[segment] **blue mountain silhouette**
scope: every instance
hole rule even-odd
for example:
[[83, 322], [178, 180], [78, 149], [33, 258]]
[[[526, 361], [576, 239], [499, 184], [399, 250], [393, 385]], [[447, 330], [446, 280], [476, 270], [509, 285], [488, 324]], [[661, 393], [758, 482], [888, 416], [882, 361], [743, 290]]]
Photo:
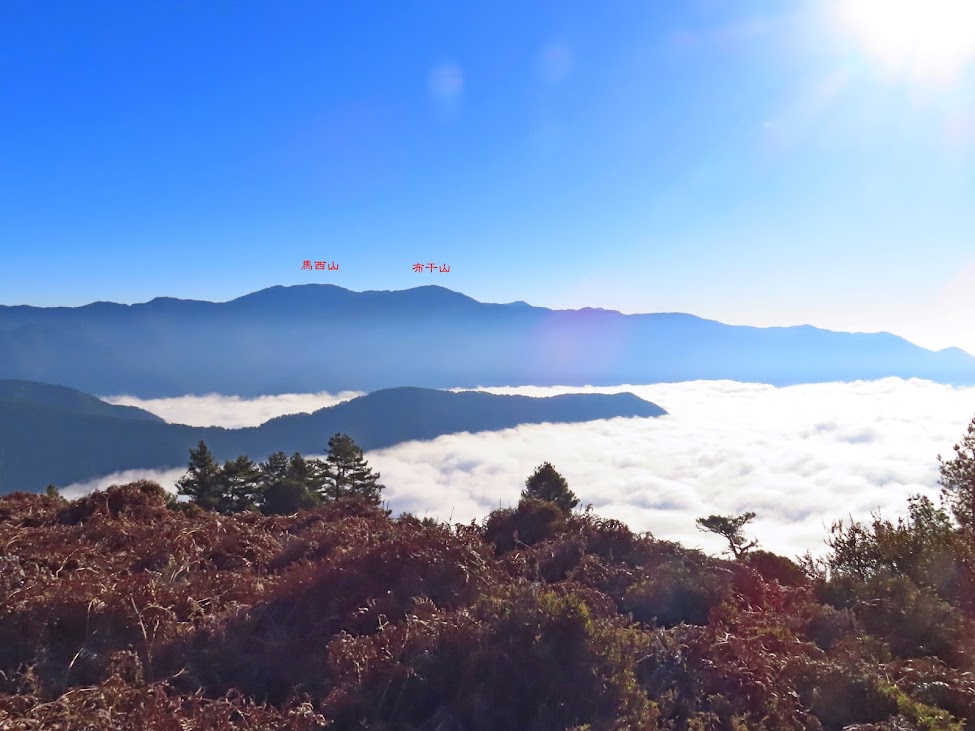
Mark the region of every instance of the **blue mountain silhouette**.
[[626, 315], [603, 309], [553, 310], [521, 303], [487, 304], [442, 287], [427, 286], [401, 291], [354, 291], [324, 284], [273, 287], [222, 303], [159, 298], [143, 304], [126, 305], [101, 302], [75, 308], [0, 307], [0, 377], [56, 383], [95, 393], [159, 397], [211, 392], [252, 395], [349, 389], [369, 391], [409, 384], [432, 388], [502, 385], [605, 385], [709, 379], [730, 379], [779, 385], [881, 378], [886, 376], [917, 377], [952, 384], [975, 384], [975, 358], [954, 347], [934, 353], [888, 333], [838, 333], [808, 326], [763, 328], [728, 325], [682, 313]]
[[570, 423], [617, 417], [652, 417], [665, 414], [663, 409], [632, 394], [571, 394], [545, 398], [499, 395], [477, 392], [453, 392], [407, 387], [382, 390], [310, 413], [282, 416], [252, 428], [231, 429], [170, 424], [149, 413], [129, 407], [111, 405], [73, 389], [36, 383], [0, 381], [0, 494], [16, 490], [36, 491], [51, 483], [63, 485], [128, 469], [176, 467], [186, 465], [189, 449], [203, 439], [221, 461], [244, 454], [259, 460], [276, 451], [312, 454], [325, 452], [328, 438], [338, 431], [350, 434], [363, 449], [380, 448], [411, 440], [431, 439], [449, 433], [495, 430], [533, 423]]

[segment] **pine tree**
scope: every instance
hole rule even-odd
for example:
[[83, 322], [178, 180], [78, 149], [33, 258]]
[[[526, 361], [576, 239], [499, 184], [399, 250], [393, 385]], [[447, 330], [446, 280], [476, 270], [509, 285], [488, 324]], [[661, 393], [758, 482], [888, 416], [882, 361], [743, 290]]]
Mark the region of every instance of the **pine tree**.
[[320, 464], [318, 460], [306, 460], [301, 454], [296, 452], [291, 456], [288, 466], [286, 475], [288, 479], [302, 485], [310, 490], [313, 490], [320, 486], [321, 480], [318, 465]]
[[563, 512], [568, 513], [579, 504], [579, 500], [569, 487], [567, 481], [550, 463], [546, 462], [539, 466], [526, 481], [521, 497], [525, 499], [545, 500], [556, 504]]
[[757, 516], [754, 512], [747, 512], [739, 516], [724, 516], [714, 515], [695, 520], [699, 530], [711, 532], [721, 536], [728, 540], [731, 553], [737, 559], [741, 557], [748, 551], [758, 545], [757, 541], [753, 540], [749, 542], [744, 536], [742, 528]]
[[324, 483], [322, 487], [323, 496], [329, 500], [336, 500], [348, 497], [356, 497], [378, 505], [381, 501], [380, 494], [384, 486], [379, 483], [380, 474], [372, 471], [364, 457], [362, 449], [346, 434], [337, 433], [328, 441], [328, 453], [324, 465]]
[[280, 451], [270, 455], [265, 463], [261, 463], [260, 468], [263, 480], [267, 485], [282, 481], [288, 476], [289, 459], [284, 452]]
[[196, 449], [190, 449], [190, 457], [188, 469], [188, 473], [176, 483], [179, 494], [188, 496], [192, 502], [205, 509], [214, 510], [219, 507], [222, 493], [222, 487], [220, 477], [220, 469], [205, 442], [201, 440]]
[[316, 460], [305, 460], [299, 453], [295, 453], [290, 460], [284, 452], [277, 452], [269, 457], [267, 462], [261, 465], [263, 487], [261, 509], [265, 514], [291, 514], [303, 509], [310, 509], [319, 503], [319, 497], [315, 491], [320, 482]]
[[220, 473], [220, 480], [221, 492], [217, 510], [222, 513], [231, 513], [242, 512], [254, 509], [260, 499], [261, 485], [261, 473], [253, 461], [245, 456], [239, 456], [235, 461], [227, 460]]

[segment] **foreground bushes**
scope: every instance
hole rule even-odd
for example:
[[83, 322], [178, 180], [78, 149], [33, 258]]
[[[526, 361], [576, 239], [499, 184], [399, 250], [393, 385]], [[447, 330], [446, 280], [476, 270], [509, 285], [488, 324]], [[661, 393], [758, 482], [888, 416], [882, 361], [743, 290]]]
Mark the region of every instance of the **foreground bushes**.
[[563, 729], [589, 723], [594, 728], [647, 727], [660, 717], [635, 680], [639, 657], [647, 651], [649, 638], [608, 616], [594, 616], [580, 596], [534, 587], [521, 587], [478, 602], [468, 611], [453, 614], [439, 611], [432, 602], [419, 602], [407, 622], [366, 638], [342, 634], [329, 647], [333, 677], [346, 691], [329, 696], [325, 710], [338, 727], [413, 728], [434, 717], [451, 727], [483, 731], [491, 729]]
[[[967, 564], [951, 549], [952, 535], [926, 527], [927, 544], [912, 534], [883, 533], [882, 545], [866, 528], [832, 554], [833, 569], [819, 573], [767, 552], [744, 553], [737, 561], [716, 560], [588, 513], [571, 514], [545, 501], [525, 498], [516, 509], [493, 512], [482, 525], [450, 526], [405, 515], [395, 520], [376, 506], [345, 500], [291, 516], [222, 515], [174, 506], [153, 483], [134, 483], [67, 503], [55, 497], [17, 494], [0, 498], [0, 729], [339, 729], [589, 731], [652, 729], [840, 729], [844, 727], [950, 729], [975, 722]], [[924, 585], [924, 567], [946, 567]]]

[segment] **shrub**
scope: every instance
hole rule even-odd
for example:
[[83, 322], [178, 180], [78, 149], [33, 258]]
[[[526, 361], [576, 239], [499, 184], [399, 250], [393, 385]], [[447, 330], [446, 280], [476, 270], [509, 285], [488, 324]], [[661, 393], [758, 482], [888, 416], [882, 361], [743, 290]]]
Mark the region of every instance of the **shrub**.
[[567, 527], [572, 533], [580, 535], [585, 541], [587, 554], [597, 556], [605, 561], [626, 563], [633, 566], [647, 562], [649, 557], [647, 551], [651, 546], [655, 547], [662, 542], [655, 542], [648, 536], [639, 536], [631, 531], [625, 524], [618, 520], [601, 518], [590, 513], [572, 516]]
[[892, 664], [889, 669], [897, 686], [921, 702], [947, 711], [957, 718], [964, 720], [970, 725], [975, 721], [975, 677], [970, 673], [956, 670], [935, 659], [928, 658], [919, 660], [910, 660]]
[[[533, 500], [489, 516], [485, 526], [436, 524], [407, 515], [395, 520], [377, 506], [350, 499], [285, 516], [166, 508], [166, 494], [156, 485], [139, 483], [102, 490], [65, 506], [45, 495], [0, 496], [0, 728], [123, 728], [220, 730], [294, 729], [353, 728], [483, 731], [499, 728], [606, 731], [647, 728], [811, 731], [860, 723], [876, 729], [957, 729], [955, 718], [975, 721], [975, 680], [968, 671], [975, 631], [937, 582], [926, 585], [879, 563], [863, 573], [843, 570], [789, 587], [790, 563], [757, 551], [737, 562], [718, 561], [589, 513], [558, 517], [550, 504]], [[881, 550], [907, 568], [910, 550]], [[952, 561], [967, 562], [964, 544], [953, 543]]]
[[26, 528], [34, 528], [55, 523], [58, 517], [58, 512], [63, 505], [61, 501], [55, 500], [47, 496], [21, 492], [12, 492], [0, 498], [0, 523], [6, 523], [9, 527], [14, 525]]
[[483, 530], [484, 540], [494, 545], [497, 555], [552, 538], [566, 529], [566, 517], [559, 507], [550, 502], [525, 498], [521, 500], [515, 509], [503, 509], [492, 512], [486, 519]]
[[457, 535], [443, 527], [429, 528], [374, 515], [372, 519], [345, 517], [335, 529], [330, 550], [318, 560], [301, 562], [290, 567], [264, 599], [241, 611], [218, 628], [204, 628], [185, 643], [181, 651], [192, 657], [192, 666], [202, 686], [219, 695], [234, 687], [261, 701], [281, 703], [297, 692], [306, 692], [319, 699], [329, 691], [325, 681], [326, 646], [330, 638], [342, 631], [354, 636], [375, 634], [387, 625], [401, 623], [418, 598], [450, 609], [472, 602], [497, 579], [486, 547], [478, 537]]
[[634, 619], [644, 623], [649, 623], [654, 620], [659, 624], [667, 627], [682, 623], [701, 625], [707, 624], [711, 609], [730, 596], [729, 579], [715, 571], [682, 561], [669, 561], [656, 567], [651, 576], [630, 587], [623, 601], [624, 611], [632, 612]]
[[828, 605], [819, 605], [806, 625], [804, 635], [822, 649], [827, 650], [837, 642], [845, 638], [852, 637], [857, 633], [858, 629], [854, 614], [848, 609], [838, 610]]
[[823, 598], [835, 606], [852, 609], [866, 631], [885, 640], [896, 657], [903, 658], [934, 656], [954, 665], [965, 662], [966, 650], [971, 644], [971, 625], [959, 612], [941, 599], [929, 588], [916, 586], [908, 577], [894, 575], [878, 575], [863, 582], [851, 577], [841, 577], [827, 584], [823, 590]]
[[806, 576], [798, 564], [786, 557], [780, 556], [765, 550], [756, 550], [748, 552], [743, 559], [744, 563], [758, 572], [767, 581], [776, 581], [785, 586], [796, 586], [808, 583]]
[[819, 667], [801, 684], [799, 693], [803, 702], [819, 720], [827, 731], [838, 731], [856, 723], [873, 723], [887, 720], [897, 712], [897, 703], [884, 689], [877, 680], [860, 671], [829, 665]]
[[638, 632], [593, 617], [586, 603], [575, 595], [525, 588], [482, 600], [470, 612], [444, 613], [428, 607], [417, 612], [403, 625], [364, 639], [339, 635], [328, 648], [336, 690], [326, 703], [326, 712], [339, 728], [452, 728], [486, 731], [493, 729], [532, 729], [557, 731], [586, 725], [593, 730], [656, 727], [657, 715], [636, 682], [636, 665], [647, 644]]
[[59, 512], [59, 519], [63, 524], [74, 525], [97, 515], [114, 518], [125, 515], [137, 518], [146, 518], [157, 515], [168, 507], [169, 495], [164, 488], [152, 481], [140, 481], [124, 485], [114, 485], [103, 491], [99, 490], [89, 494], [70, 503]]

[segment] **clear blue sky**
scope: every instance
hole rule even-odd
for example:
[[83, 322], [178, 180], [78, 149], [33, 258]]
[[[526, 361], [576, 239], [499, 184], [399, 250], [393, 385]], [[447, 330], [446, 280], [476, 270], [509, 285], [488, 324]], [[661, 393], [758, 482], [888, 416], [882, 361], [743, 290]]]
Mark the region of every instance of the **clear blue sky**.
[[[162, 295], [223, 300], [274, 284], [330, 282], [358, 290], [441, 284], [486, 301], [522, 300], [551, 307], [601, 306], [631, 312], [683, 310], [729, 322], [764, 325], [810, 323], [836, 329], [891, 330], [926, 345], [975, 347], [975, 34], [943, 37], [966, 24], [952, 0], [905, 0], [898, 19], [869, 8], [870, 0], [627, 2], [489, 0], [457, 2], [47, 2], [3, 0], [0, 14], [0, 304], [77, 305], [100, 299], [134, 303]], [[337, 261], [340, 271], [301, 271], [305, 259]], [[450, 264], [451, 273], [413, 273], [415, 262]], [[864, 5], [855, 21], [845, 5]]]

